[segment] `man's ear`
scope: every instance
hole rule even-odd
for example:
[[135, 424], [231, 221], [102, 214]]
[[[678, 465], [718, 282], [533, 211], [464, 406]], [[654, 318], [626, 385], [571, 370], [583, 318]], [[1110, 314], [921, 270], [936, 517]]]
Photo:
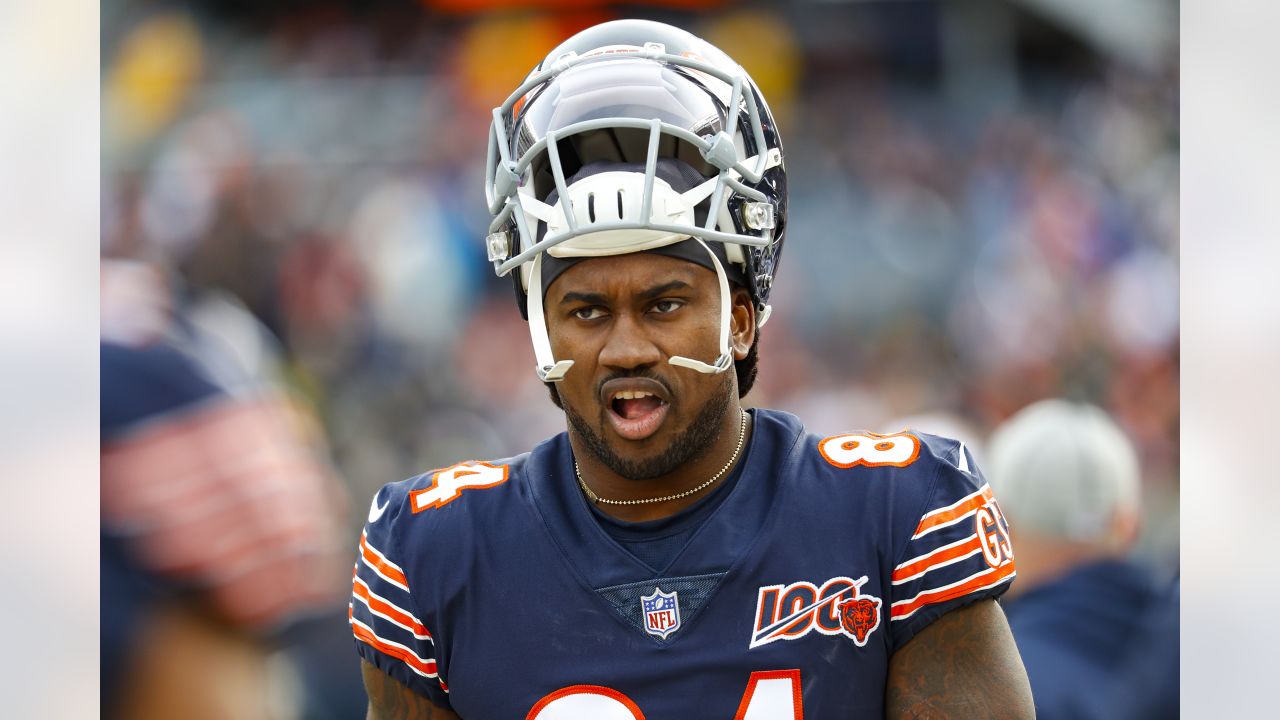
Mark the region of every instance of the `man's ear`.
[[732, 307], [731, 311], [730, 342], [735, 360], [741, 361], [746, 358], [754, 342], [757, 330], [756, 321], [756, 309], [748, 291], [739, 287], [734, 287], [731, 296]]

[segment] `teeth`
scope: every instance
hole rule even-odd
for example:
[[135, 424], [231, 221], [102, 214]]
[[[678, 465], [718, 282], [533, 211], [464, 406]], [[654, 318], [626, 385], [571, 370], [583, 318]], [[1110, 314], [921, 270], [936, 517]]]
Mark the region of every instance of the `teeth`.
[[637, 399], [654, 396], [652, 393], [644, 391], [621, 391], [614, 394], [614, 400], [623, 399]]

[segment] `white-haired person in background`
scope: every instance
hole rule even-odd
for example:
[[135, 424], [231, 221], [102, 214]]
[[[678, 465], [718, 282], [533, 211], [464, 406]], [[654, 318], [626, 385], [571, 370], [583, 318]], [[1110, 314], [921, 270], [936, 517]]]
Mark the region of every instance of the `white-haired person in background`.
[[990, 482], [1009, 521], [1017, 552], [1018, 580], [1003, 604], [1030, 678], [1039, 719], [1177, 717], [1178, 657], [1176, 589], [1155, 580], [1150, 570], [1128, 557], [1138, 535], [1140, 512], [1139, 462], [1132, 443], [1106, 413], [1095, 406], [1054, 399], [1041, 401], [1024, 408], [995, 430], [989, 444]]

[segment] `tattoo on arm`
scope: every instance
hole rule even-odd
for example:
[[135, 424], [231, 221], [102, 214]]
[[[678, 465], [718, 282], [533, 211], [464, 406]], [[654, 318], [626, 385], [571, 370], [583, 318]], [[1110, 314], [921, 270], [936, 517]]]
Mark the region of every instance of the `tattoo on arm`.
[[362, 673], [369, 702], [366, 720], [460, 720], [456, 714], [436, 705], [427, 698], [418, 694], [366, 661], [361, 660]]
[[886, 694], [886, 717], [919, 720], [950, 718], [1035, 718], [1035, 712], [1029, 681], [1003, 612], [994, 600], [985, 600], [945, 614], [914, 637], [891, 658]]

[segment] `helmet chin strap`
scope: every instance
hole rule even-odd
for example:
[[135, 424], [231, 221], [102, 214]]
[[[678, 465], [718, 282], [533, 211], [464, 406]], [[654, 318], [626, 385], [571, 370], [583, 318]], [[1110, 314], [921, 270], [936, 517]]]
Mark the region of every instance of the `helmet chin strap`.
[[558, 382], [563, 379], [569, 368], [575, 363], [571, 360], [556, 361], [551, 348], [545, 320], [542, 296], [542, 276], [541, 269], [543, 253], [538, 253], [535, 257], [532, 265], [526, 301], [527, 305], [528, 323], [536, 360], [536, 371], [542, 382]]
[[[546, 326], [542, 295], [541, 267], [543, 254], [539, 253], [535, 257], [532, 265], [526, 301], [529, 328], [536, 359], [536, 371], [542, 382], [558, 382], [563, 379], [575, 361], [569, 360], [556, 361], [551, 348]], [[716, 272], [720, 294], [720, 318], [719, 357], [711, 364], [680, 356], [672, 356], [669, 360], [670, 364], [708, 374], [720, 374], [733, 367], [733, 358], [729, 345], [731, 298], [727, 276], [719, 259], [703, 240], [695, 237], [711, 257]]]
[[720, 335], [719, 342], [720, 353], [713, 365], [681, 356], [672, 356], [669, 360], [670, 364], [708, 374], [719, 374], [733, 366], [733, 358], [729, 345], [731, 298], [727, 277], [719, 258], [701, 238], [693, 237], [703, 247], [711, 257], [717, 276], [720, 293]]

